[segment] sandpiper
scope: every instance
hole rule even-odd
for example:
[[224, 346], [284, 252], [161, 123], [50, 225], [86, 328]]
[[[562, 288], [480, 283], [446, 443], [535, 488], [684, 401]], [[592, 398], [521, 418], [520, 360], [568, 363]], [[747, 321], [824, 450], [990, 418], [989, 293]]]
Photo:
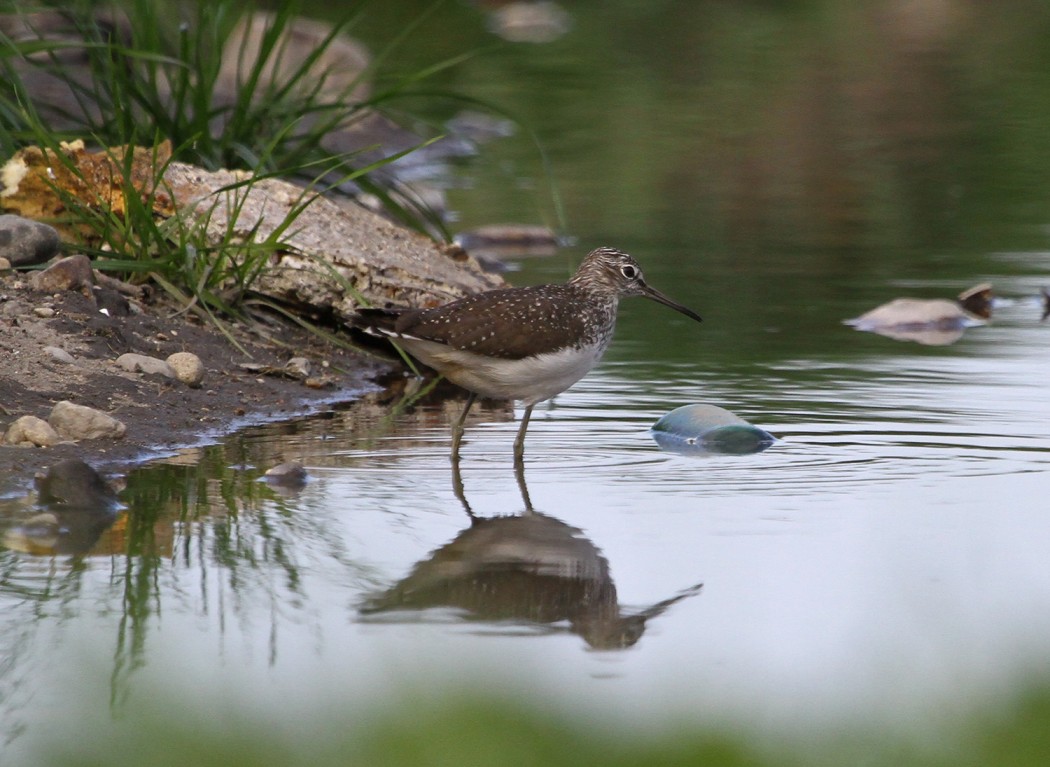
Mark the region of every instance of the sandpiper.
[[524, 452], [524, 439], [533, 407], [571, 387], [597, 364], [612, 339], [620, 298], [638, 295], [657, 301], [699, 322], [702, 317], [646, 284], [639, 264], [628, 254], [606, 246], [590, 252], [568, 283], [490, 290], [430, 309], [386, 308], [361, 309], [349, 320], [354, 327], [391, 338], [411, 355], [469, 392], [466, 406], [453, 427], [452, 459], [457, 461], [466, 416], [478, 395], [494, 399], [521, 400], [525, 408], [514, 445], [514, 459], [520, 463]]

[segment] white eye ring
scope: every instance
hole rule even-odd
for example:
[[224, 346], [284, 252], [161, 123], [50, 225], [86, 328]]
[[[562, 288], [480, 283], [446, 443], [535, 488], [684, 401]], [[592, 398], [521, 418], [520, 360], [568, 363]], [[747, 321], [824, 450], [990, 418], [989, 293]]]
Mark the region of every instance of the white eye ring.
[[634, 279], [638, 276], [639, 270], [631, 265], [625, 265], [621, 267], [621, 274], [627, 279]]

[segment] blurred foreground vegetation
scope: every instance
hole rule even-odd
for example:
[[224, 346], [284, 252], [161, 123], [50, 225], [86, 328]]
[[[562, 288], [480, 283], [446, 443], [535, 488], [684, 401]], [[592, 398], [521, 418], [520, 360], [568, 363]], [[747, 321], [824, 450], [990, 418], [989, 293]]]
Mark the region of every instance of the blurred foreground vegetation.
[[396, 710], [386, 710], [362, 717], [338, 706], [320, 706], [316, 716], [296, 717], [295, 710], [277, 724], [250, 718], [240, 706], [235, 714], [198, 709], [195, 703], [164, 696], [119, 715], [114, 726], [90, 729], [75, 721], [51, 721], [48, 734], [33, 748], [32, 763], [54, 767], [120, 766], [129, 765], [216, 767], [314, 765], [662, 765], [769, 765], [883, 765], [936, 767], [1045, 765], [1050, 757], [1050, 688], [1042, 687], [1006, 705], [964, 718], [945, 728], [930, 727], [920, 736], [860, 729], [844, 733], [801, 733], [789, 738], [756, 734], [742, 727], [731, 733], [712, 727], [671, 724], [661, 733], [642, 735], [582, 718], [569, 719], [503, 698], [454, 695], [442, 699], [430, 693]]

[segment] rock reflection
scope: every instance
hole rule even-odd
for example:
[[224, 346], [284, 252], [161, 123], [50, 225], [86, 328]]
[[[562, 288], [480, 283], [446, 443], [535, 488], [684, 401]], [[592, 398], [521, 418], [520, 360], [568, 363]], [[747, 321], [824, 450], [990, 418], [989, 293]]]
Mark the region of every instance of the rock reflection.
[[37, 512], [24, 519], [14, 521], [3, 533], [3, 545], [9, 549], [37, 555], [77, 555], [87, 553], [117, 518], [118, 502], [114, 492], [91, 466], [82, 461], [74, 459], [54, 464], [37, 483]]
[[594, 649], [620, 649], [633, 646], [643, 635], [648, 620], [659, 615], [681, 599], [700, 593], [701, 583], [640, 611], [626, 611], [620, 604], [607, 560], [581, 530], [532, 508], [520, 462], [515, 469], [525, 508], [518, 514], [487, 518], [475, 516], [465, 497], [458, 462], [453, 462], [453, 486], [470, 519], [469, 527], [415, 566], [409, 575], [360, 607], [363, 615], [446, 607], [463, 610], [465, 619], [484, 621], [515, 621], [547, 626], [564, 622]]

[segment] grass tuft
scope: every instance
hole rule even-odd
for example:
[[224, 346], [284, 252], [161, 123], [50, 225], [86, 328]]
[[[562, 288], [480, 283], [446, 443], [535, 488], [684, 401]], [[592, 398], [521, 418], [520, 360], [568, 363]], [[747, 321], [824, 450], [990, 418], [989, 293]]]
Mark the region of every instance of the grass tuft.
[[[64, 141], [82, 139], [98, 147], [147, 147], [153, 154], [152, 181], [144, 186], [130, 151], [107, 150], [112, 165], [118, 169], [120, 207], [97, 195], [82, 196], [57, 187], [67, 228], [82, 235], [74, 247], [96, 257], [96, 266], [141, 280], [151, 279], [183, 308], [221, 325], [218, 316], [238, 316], [254, 282], [276, 252], [285, 249], [296, 218], [319, 193], [353, 186], [379, 198], [393, 217], [420, 232], [445, 232], [440, 218], [400, 190], [390, 174], [377, 174], [385, 166], [430, 141], [387, 155], [370, 146], [358, 151], [334, 151], [330, 138], [339, 131], [376, 117], [379, 108], [401, 97], [408, 88], [460, 61], [460, 56], [406, 77], [404, 82], [371, 94], [366, 87], [376, 68], [426, 19], [426, 11], [369, 61], [346, 39], [361, 11], [354, 10], [329, 27], [301, 19], [299, 2], [284, 3], [274, 12], [252, 14], [235, 0], [216, 0], [175, 7], [161, 0], [132, 0], [121, 5], [75, 0], [49, 16], [26, 13], [10, 35], [0, 34], [0, 75], [8, 87], [0, 91], [0, 146], [7, 153], [32, 144], [61, 159]], [[247, 169], [252, 175], [222, 191], [229, 224], [216, 226], [216, 209], [163, 215], [163, 172], [174, 160], [213, 169]], [[236, 216], [252, 184], [273, 176], [303, 178], [311, 187], [267, 238], [236, 227]], [[43, 91], [66, 94], [45, 103], [33, 97]], [[88, 180], [73, 162], [65, 169], [87, 186]]]

